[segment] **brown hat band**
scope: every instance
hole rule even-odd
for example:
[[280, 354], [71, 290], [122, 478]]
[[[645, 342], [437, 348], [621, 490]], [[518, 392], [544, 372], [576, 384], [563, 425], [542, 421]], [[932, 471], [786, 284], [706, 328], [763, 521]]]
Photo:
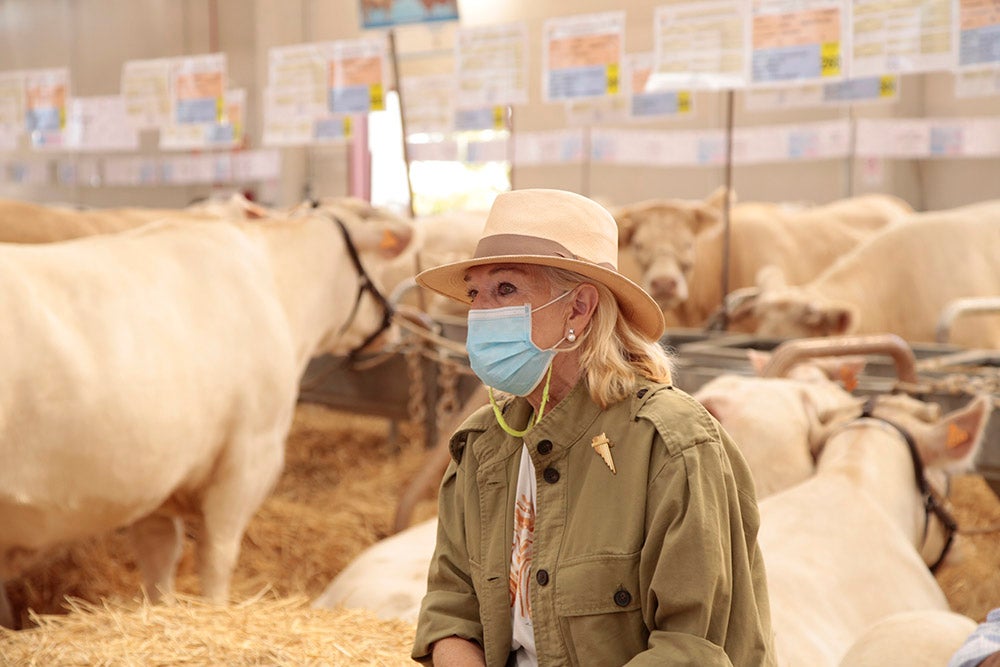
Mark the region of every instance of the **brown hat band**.
[[586, 262], [617, 272], [617, 268], [610, 263], [606, 262], [597, 263], [575, 255], [558, 242], [534, 236], [515, 234], [497, 234], [484, 237], [478, 242], [474, 259], [521, 255], [529, 255], [552, 256]]

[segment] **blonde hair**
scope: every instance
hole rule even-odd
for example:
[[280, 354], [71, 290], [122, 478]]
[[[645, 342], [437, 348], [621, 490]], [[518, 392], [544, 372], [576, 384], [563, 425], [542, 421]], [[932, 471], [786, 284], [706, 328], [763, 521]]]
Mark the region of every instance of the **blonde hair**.
[[587, 329], [578, 334], [581, 362], [591, 399], [603, 408], [622, 400], [632, 392], [639, 376], [655, 382], [671, 383], [673, 363], [671, 356], [658, 342], [646, 340], [634, 325], [622, 315], [614, 294], [605, 286], [571, 271], [549, 267], [542, 267], [558, 293], [567, 291], [583, 283], [594, 285], [599, 295], [597, 306]]

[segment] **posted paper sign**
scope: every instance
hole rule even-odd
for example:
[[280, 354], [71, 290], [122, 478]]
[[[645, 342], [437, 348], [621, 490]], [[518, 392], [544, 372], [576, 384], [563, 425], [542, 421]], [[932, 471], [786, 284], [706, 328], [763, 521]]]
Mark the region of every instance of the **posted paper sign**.
[[981, 70], [960, 70], [955, 73], [955, 97], [964, 98], [1000, 96], [1000, 68]]
[[1000, 3], [995, 0], [958, 0], [959, 14], [959, 66], [963, 68], [993, 66], [1000, 64]]
[[25, 105], [27, 129], [33, 148], [52, 148], [61, 146], [63, 142], [62, 132], [66, 124], [69, 95], [69, 69], [64, 68], [47, 70], [29, 70], [25, 72]]
[[459, 108], [479, 108], [528, 103], [528, 48], [526, 23], [519, 22], [504, 25], [469, 28], [460, 28], [456, 33], [455, 58], [457, 95], [456, 102]]
[[767, 84], [838, 79], [843, 76], [842, 55], [842, 29], [845, 13], [844, 2], [828, 0], [752, 0], [752, 45], [751, 80], [753, 84]]
[[171, 72], [175, 61], [172, 59], [128, 60], [123, 66], [120, 90], [120, 95], [124, 102], [126, 117], [130, 125], [136, 129], [155, 129], [171, 124], [172, 99], [171, 94]]
[[77, 97], [70, 99], [67, 124], [64, 133], [64, 147], [75, 150], [86, 151], [130, 151], [139, 149], [139, 139], [137, 129], [129, 122], [125, 100], [120, 96], [100, 96], [98, 97]]
[[327, 73], [328, 111], [333, 114], [356, 113], [384, 110], [385, 106], [384, 98], [387, 64], [387, 42], [382, 38], [338, 41], [325, 44], [324, 49], [328, 65]]
[[174, 125], [188, 125], [218, 123], [222, 118], [224, 111], [224, 98], [227, 82], [226, 54], [222, 53], [176, 59], [173, 65], [171, 75], [171, 85], [173, 105], [172, 121]]
[[953, 36], [954, 21], [952, 0], [853, 0], [851, 29], [852, 49], [850, 76], [857, 78], [893, 73], [909, 73], [950, 69], [955, 62]]
[[26, 73], [22, 71], [13, 71], [11, 72], [0, 72], [0, 131], [11, 133], [15, 131], [19, 133], [26, 131]]
[[745, 0], [710, 0], [703, 2], [679, 2], [675, 1], [656, 7], [654, 15], [654, 70], [646, 92], [695, 88], [720, 89], [744, 87], [749, 80], [749, 60], [750, 28], [749, 5]]
[[401, 79], [400, 84], [406, 124], [406, 131], [409, 135], [421, 133], [432, 134], [450, 134], [454, 129], [456, 93], [456, 85], [455, 78], [449, 74], [432, 75], [405, 77]]
[[543, 26], [543, 99], [550, 102], [614, 95], [620, 93], [620, 71], [624, 58], [624, 37], [625, 11], [562, 18], [548, 19]]
[[655, 66], [654, 53], [626, 54], [626, 90], [629, 99], [628, 112], [632, 119], [652, 119], [676, 116], [690, 116], [693, 109], [691, 90], [648, 90], [650, 81]]
[[753, 111], [832, 106], [857, 105], [877, 103], [896, 102], [899, 97], [900, 78], [895, 75], [885, 75], [878, 77], [867, 77], [859, 79], [848, 79], [828, 84], [811, 84], [773, 88], [756, 88], [743, 91], [744, 107], [748, 110]]

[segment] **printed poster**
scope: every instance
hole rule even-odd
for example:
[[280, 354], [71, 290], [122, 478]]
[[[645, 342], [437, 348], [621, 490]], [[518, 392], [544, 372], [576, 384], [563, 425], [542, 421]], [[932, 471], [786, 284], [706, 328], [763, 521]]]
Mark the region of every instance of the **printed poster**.
[[70, 93], [69, 72], [67, 68], [43, 70], [25, 70], [25, 108], [27, 129], [32, 147], [37, 148], [59, 148], [63, 143], [63, 131], [66, 125], [67, 115], [67, 107]]
[[124, 102], [126, 117], [130, 125], [137, 129], [155, 129], [171, 124], [172, 105], [171, 88], [171, 72], [175, 61], [172, 59], [128, 60], [123, 66], [120, 90], [120, 95]]
[[383, 38], [336, 41], [324, 44], [323, 49], [327, 64], [327, 108], [331, 114], [364, 113], [386, 109], [384, 97], [387, 66], [387, 44]]
[[673, 0], [656, 8], [654, 15], [654, 70], [646, 92], [687, 89], [691, 88], [718, 89], [745, 87], [749, 80], [749, 61], [750, 27], [749, 4], [744, 0], [712, 0], [697, 2]]
[[996, 0], [958, 0], [959, 14], [959, 67], [966, 68], [994, 67], [1000, 64], [1000, 3]]
[[953, 33], [954, 21], [952, 0], [853, 0], [851, 29], [852, 49], [850, 76], [857, 78], [894, 73], [909, 73], [951, 69], [955, 61]]
[[844, 72], [842, 57], [842, 28], [845, 24], [845, 4], [838, 0], [753, 0], [751, 27], [752, 52], [751, 59], [751, 83], [755, 85], [789, 83], [840, 79]]
[[459, 108], [479, 109], [518, 104], [526, 104], [528, 100], [528, 48], [527, 27], [524, 22], [503, 25], [461, 28], [456, 33], [455, 58], [457, 95], [456, 103]]
[[543, 100], [550, 102], [565, 101], [619, 94], [621, 88], [620, 71], [624, 58], [624, 37], [625, 11], [549, 19], [544, 22], [543, 30]]
[[220, 122], [225, 111], [224, 99], [227, 82], [227, 62], [225, 53], [212, 54], [175, 59], [171, 69], [171, 92], [173, 104], [172, 125], [214, 124]]
[[454, 21], [459, 19], [457, 0], [360, 0], [359, 9], [362, 29], [381, 28], [404, 24], [444, 21]]
[[655, 59], [653, 53], [626, 54], [626, 89], [629, 100], [629, 116], [634, 119], [652, 119], [679, 116], [689, 117], [693, 109], [693, 98], [691, 90], [659, 89], [648, 90], [650, 80], [655, 68]]

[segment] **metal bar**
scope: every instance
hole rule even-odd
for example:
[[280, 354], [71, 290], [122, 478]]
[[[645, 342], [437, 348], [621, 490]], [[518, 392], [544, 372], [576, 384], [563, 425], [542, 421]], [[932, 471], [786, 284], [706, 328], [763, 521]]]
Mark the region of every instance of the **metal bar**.
[[402, 136], [402, 149], [409, 200], [408, 207], [410, 218], [415, 218], [414, 205], [414, 195], [410, 173], [410, 161], [407, 140], [407, 131], [405, 107], [399, 68], [399, 58], [396, 46], [395, 28], [390, 28], [388, 32], [388, 42], [393, 74], [393, 79], [396, 90], [399, 107], [401, 132]]
[[916, 362], [913, 351], [902, 338], [894, 334], [883, 334], [879, 335], [814, 338], [792, 340], [781, 344], [775, 349], [772, 357], [761, 373], [762, 377], [782, 377], [795, 364], [810, 358], [851, 354], [884, 354], [893, 357], [899, 380], [914, 383], [918, 381], [915, 369]]

